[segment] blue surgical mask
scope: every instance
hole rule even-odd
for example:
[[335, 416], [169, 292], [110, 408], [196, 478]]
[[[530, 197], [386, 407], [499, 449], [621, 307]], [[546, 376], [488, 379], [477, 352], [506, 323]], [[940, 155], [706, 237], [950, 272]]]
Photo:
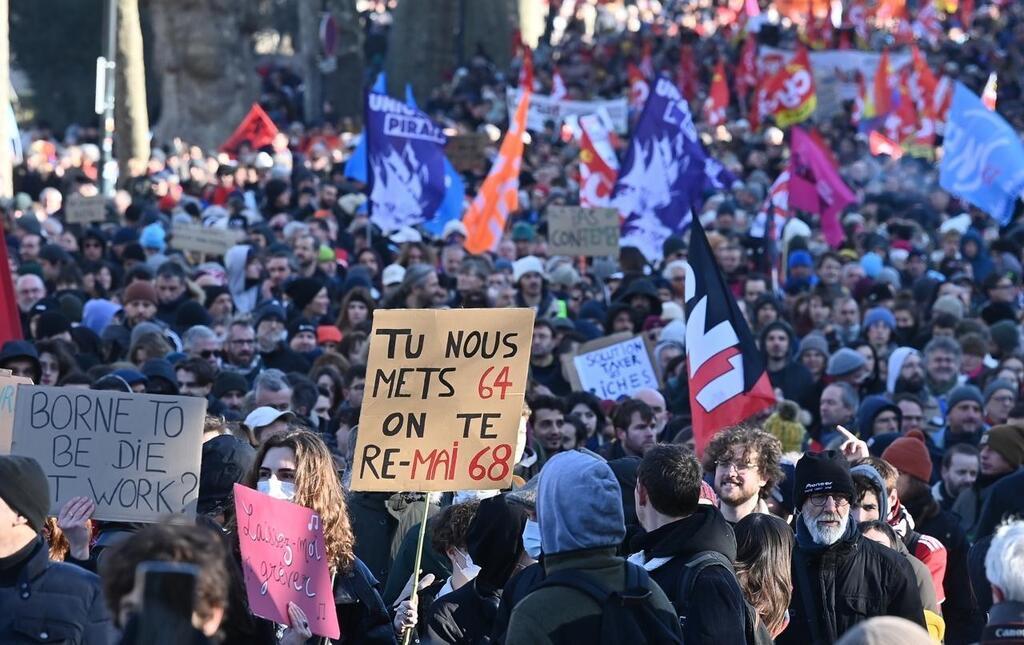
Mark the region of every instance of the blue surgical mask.
[[275, 476], [267, 480], [261, 480], [257, 482], [257, 488], [258, 492], [268, 495], [271, 497], [289, 502], [293, 500], [295, 495], [295, 486], [293, 482], [285, 482], [278, 480]]
[[541, 555], [541, 537], [538, 523], [533, 520], [527, 519], [522, 536], [522, 540], [525, 552], [534, 560], [538, 560]]

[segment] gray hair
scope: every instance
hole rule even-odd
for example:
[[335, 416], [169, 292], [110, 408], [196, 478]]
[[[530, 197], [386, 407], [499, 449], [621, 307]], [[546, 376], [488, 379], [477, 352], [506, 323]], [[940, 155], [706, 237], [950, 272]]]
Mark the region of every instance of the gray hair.
[[284, 372], [278, 369], [271, 368], [262, 371], [256, 378], [254, 383], [253, 390], [255, 392], [262, 390], [273, 392], [279, 392], [285, 390], [290, 390], [291, 386], [288, 381]]
[[988, 581], [1002, 591], [1006, 601], [1019, 602], [1024, 601], [1024, 521], [1016, 520], [1001, 525], [997, 530], [985, 558], [985, 570]]
[[407, 293], [424, 283], [428, 277], [436, 271], [432, 265], [422, 263], [417, 264], [413, 264], [407, 267], [405, 276], [401, 285], [400, 291]]
[[840, 389], [842, 393], [842, 400], [844, 405], [855, 412], [858, 410], [860, 403], [860, 398], [855, 388], [850, 383], [840, 381], [829, 384], [827, 387], [836, 387]]
[[200, 341], [218, 340], [217, 334], [210, 328], [204, 325], [195, 325], [187, 330], [182, 337], [183, 346], [186, 352], [190, 352]]
[[926, 357], [936, 351], [943, 351], [952, 354], [958, 358], [962, 358], [962, 350], [959, 343], [950, 337], [940, 336], [934, 338], [926, 344], [923, 353]]

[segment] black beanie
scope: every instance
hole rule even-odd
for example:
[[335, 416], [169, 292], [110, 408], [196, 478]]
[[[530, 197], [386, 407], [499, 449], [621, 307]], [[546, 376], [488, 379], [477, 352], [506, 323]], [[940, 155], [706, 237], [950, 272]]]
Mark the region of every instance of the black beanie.
[[71, 333], [71, 324], [67, 316], [58, 311], [47, 311], [38, 317], [36, 325], [36, 338], [40, 340], [48, 339], [62, 333]]
[[16, 513], [26, 518], [30, 526], [37, 532], [42, 531], [50, 506], [49, 489], [46, 476], [37, 461], [29, 457], [13, 456], [0, 456], [0, 497]]
[[292, 301], [297, 312], [301, 312], [316, 296], [325, 285], [323, 281], [317, 278], [311, 277], [302, 277], [294, 280], [285, 287], [285, 291]]
[[808, 496], [819, 493], [842, 495], [853, 501], [855, 490], [848, 461], [844, 455], [834, 449], [818, 453], [805, 453], [796, 464], [794, 482], [795, 509], [800, 510]]

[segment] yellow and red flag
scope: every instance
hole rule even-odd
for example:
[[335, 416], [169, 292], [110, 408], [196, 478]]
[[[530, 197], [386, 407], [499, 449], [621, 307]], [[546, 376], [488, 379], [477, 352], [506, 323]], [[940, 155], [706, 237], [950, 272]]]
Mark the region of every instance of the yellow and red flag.
[[530, 88], [525, 88], [510, 127], [503, 141], [497, 157], [489, 173], [463, 217], [463, 222], [467, 230], [466, 248], [470, 253], [477, 254], [495, 249], [501, 240], [509, 214], [518, 208], [519, 175], [524, 144], [523, 142], [531, 93]]
[[806, 120], [812, 115], [817, 105], [816, 90], [808, 54], [806, 47], [800, 47], [793, 59], [772, 77], [765, 81], [759, 89], [757, 98], [759, 122], [769, 116], [774, 117], [777, 126], [783, 128]]

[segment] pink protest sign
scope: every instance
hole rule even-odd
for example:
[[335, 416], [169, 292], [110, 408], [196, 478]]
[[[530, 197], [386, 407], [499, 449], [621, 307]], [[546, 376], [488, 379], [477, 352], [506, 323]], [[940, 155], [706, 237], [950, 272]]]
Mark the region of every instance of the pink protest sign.
[[245, 584], [250, 608], [253, 614], [281, 624], [290, 624], [286, 606], [293, 601], [308, 617], [311, 633], [333, 639], [341, 637], [334, 603], [331, 577], [328, 566], [320, 517], [310, 509], [265, 495], [236, 483], [234, 490], [238, 532]]

